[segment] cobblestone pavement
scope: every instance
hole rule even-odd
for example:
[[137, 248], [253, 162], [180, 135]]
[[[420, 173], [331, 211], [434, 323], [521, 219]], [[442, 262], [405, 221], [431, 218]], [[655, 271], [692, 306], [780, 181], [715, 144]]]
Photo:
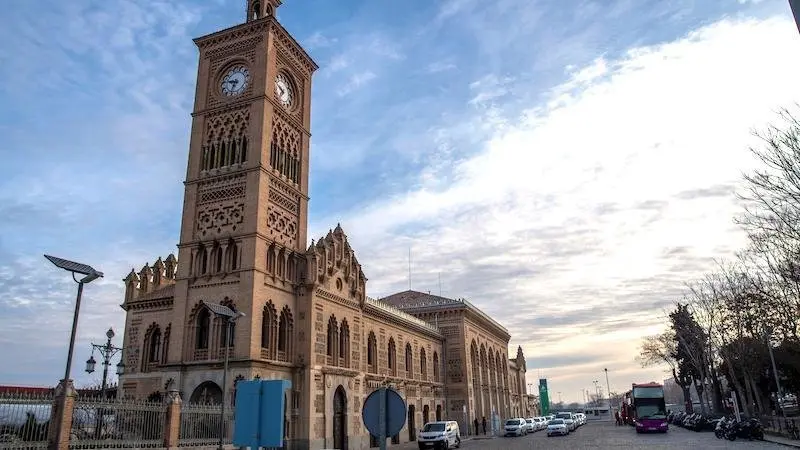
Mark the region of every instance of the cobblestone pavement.
[[618, 427], [611, 423], [602, 423], [590, 422], [567, 436], [548, 437], [543, 430], [523, 437], [515, 437], [484, 439], [472, 439], [464, 442], [462, 446], [463, 450], [495, 450], [562, 449], [566, 450], [583, 449], [635, 449], [658, 450], [664, 449], [741, 450], [758, 449], [765, 450], [790, 448], [777, 444], [760, 441], [737, 440], [733, 442], [716, 438], [712, 432], [695, 432], [672, 426], [667, 434], [637, 434], [633, 428], [628, 426]]

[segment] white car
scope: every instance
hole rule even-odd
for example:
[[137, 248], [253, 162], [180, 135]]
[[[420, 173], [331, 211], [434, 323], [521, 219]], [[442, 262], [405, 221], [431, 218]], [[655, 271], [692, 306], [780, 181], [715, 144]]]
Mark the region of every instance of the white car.
[[504, 436], [522, 436], [527, 434], [527, 424], [525, 418], [513, 418], [505, 421], [504, 426]]
[[569, 435], [570, 431], [567, 425], [563, 419], [556, 418], [548, 422], [547, 429], [547, 435], [548, 437], [556, 435]]
[[453, 447], [460, 448], [461, 444], [459, 425], [454, 421], [439, 421], [426, 423], [423, 428], [418, 434], [418, 446], [420, 450], [425, 449], [429, 447], [438, 448], [445, 450]]
[[534, 433], [534, 432], [538, 431], [537, 423], [535, 422], [534, 418], [525, 418], [526, 426], [526, 432], [529, 433]]
[[578, 426], [573, 414], [569, 412], [560, 412], [556, 414], [556, 418], [562, 419], [565, 423], [569, 430], [572, 431], [576, 430]]
[[537, 426], [537, 429], [542, 430], [546, 429], [548, 420], [546, 417], [543, 417], [539, 416], [541, 417], [536, 417], [534, 418], [536, 422]]

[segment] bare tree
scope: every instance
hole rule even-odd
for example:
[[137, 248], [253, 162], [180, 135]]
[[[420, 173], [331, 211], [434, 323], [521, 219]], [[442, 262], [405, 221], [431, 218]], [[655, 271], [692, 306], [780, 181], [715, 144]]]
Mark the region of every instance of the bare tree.
[[763, 166], [744, 177], [748, 189], [739, 197], [747, 203], [744, 214], [737, 219], [747, 230], [755, 243], [766, 241], [776, 245], [800, 241], [800, 121], [787, 109], [782, 109], [778, 114], [784, 126], [771, 125], [765, 131], [753, 133], [765, 143], [763, 147], [751, 148], [752, 153]]

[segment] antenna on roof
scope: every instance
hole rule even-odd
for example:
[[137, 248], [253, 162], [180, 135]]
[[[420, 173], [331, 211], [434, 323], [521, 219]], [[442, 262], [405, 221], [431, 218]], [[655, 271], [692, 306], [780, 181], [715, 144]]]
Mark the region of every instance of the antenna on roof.
[[411, 247], [410, 245], [408, 252], [408, 289], [410, 290], [412, 289], [411, 270]]
[[441, 277], [441, 272], [438, 273], [439, 291], [439, 295], [441, 298], [442, 294], [442, 290]]

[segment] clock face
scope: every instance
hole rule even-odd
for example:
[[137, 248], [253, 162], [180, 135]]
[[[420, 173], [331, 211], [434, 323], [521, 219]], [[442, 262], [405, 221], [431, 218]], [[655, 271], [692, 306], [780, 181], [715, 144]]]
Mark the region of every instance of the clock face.
[[294, 98], [294, 93], [292, 89], [292, 85], [284, 74], [280, 74], [276, 77], [275, 86], [275, 90], [277, 98], [284, 107], [288, 107], [292, 106]]
[[250, 78], [249, 70], [243, 65], [236, 65], [229, 69], [222, 78], [220, 84], [221, 93], [225, 96], [235, 96], [241, 94], [249, 84]]

